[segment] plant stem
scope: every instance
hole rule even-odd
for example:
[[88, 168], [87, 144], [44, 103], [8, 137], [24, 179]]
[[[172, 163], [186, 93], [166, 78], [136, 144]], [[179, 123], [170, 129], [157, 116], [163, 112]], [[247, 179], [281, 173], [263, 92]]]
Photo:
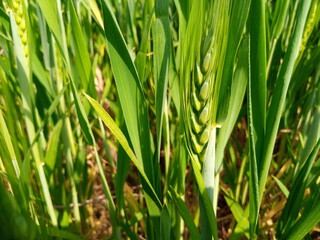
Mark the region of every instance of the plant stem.
[[[211, 131], [209, 140], [207, 148], [205, 155], [202, 172], [202, 176], [204, 181], [205, 188], [210, 198], [213, 208], [214, 206], [213, 201], [215, 193], [214, 192], [215, 173], [214, 168], [215, 170], [215, 154], [216, 132], [216, 128], [214, 127]], [[210, 223], [208, 223], [208, 220], [205, 209], [203, 205], [203, 203], [200, 199], [200, 212], [201, 234], [201, 238], [206, 240], [212, 238], [212, 234], [210, 230]]]

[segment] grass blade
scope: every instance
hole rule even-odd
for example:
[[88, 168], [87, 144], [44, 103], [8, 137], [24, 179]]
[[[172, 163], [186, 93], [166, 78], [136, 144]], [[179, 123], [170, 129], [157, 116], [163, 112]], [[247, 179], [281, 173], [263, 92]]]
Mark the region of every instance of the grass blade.
[[[149, 180], [144, 186], [149, 187], [154, 186], [151, 191], [155, 190], [158, 195], [160, 194], [160, 182], [157, 178], [157, 166], [153, 165], [152, 157], [150, 133], [148, 118], [148, 111], [140, 80], [117, 22], [108, 1], [103, 0], [101, 1], [105, 28], [105, 36], [112, 69], [114, 75], [120, 102], [126, 125], [134, 151], [137, 156], [136, 160], [142, 162], [138, 165], [144, 169], [143, 172], [141, 168], [139, 171], [144, 174], [143, 179], [147, 176]], [[159, 206], [158, 198], [149, 199], [147, 193], [147, 203], [150, 214], [154, 216], [160, 216], [160, 209], [155, 206]], [[132, 160], [132, 156], [128, 155]]]
[[[258, 221], [259, 211], [259, 187], [258, 168], [258, 164], [257, 160], [258, 158], [256, 145], [258, 136], [255, 133], [255, 121], [258, 120], [254, 118], [256, 115], [255, 109], [253, 108], [255, 99], [256, 101], [255, 95], [251, 92], [253, 92], [255, 88], [253, 83], [254, 81], [251, 75], [249, 75], [248, 98], [248, 114], [249, 136], [249, 143], [250, 155], [249, 160], [250, 176], [249, 180], [250, 188], [249, 198], [250, 216], [249, 220], [250, 222], [250, 239], [256, 239], [256, 229]], [[254, 67], [250, 65], [250, 68]]]
[[48, 143], [48, 146], [44, 161], [46, 165], [49, 169], [52, 172], [54, 169], [55, 164], [58, 151], [58, 149], [60, 137], [61, 129], [62, 131], [63, 122], [61, 119], [56, 125], [54, 128], [51, 136]]
[[73, 81], [71, 81], [71, 88], [74, 98], [76, 108], [79, 121], [80, 125], [81, 125], [81, 129], [87, 141], [90, 145], [94, 145], [95, 141], [89, 124], [84, 108], [81, 102], [77, 91]]
[[232, 7], [230, 23], [229, 29], [228, 44], [226, 51], [226, 55], [223, 70], [222, 77], [219, 94], [217, 116], [217, 123], [223, 124], [228, 116], [228, 113], [233, 113], [229, 108], [229, 104], [231, 101], [230, 97], [232, 97], [231, 90], [233, 84], [233, 68], [235, 60], [236, 55], [241, 41], [240, 41], [249, 13], [250, 8], [251, 0], [247, 0], [243, 1], [234, 1]]
[[319, 151], [320, 145], [320, 139], [309, 156], [304, 165], [301, 169], [296, 178], [290, 191], [290, 193], [285, 206], [283, 210], [278, 224], [277, 232], [281, 237], [281, 233], [288, 233], [288, 229], [289, 229], [293, 226], [298, 215], [300, 210], [307, 185], [307, 180], [313, 164], [317, 155]]
[[154, 29], [153, 33], [154, 41], [153, 40], [154, 48], [154, 70], [156, 93], [155, 102], [156, 100], [156, 117], [157, 143], [155, 156], [156, 158], [155, 164], [158, 165], [160, 158], [161, 139], [163, 116], [165, 111], [164, 106], [167, 90], [168, 79], [169, 71], [169, 65], [171, 46], [170, 29], [168, 13], [168, 0], [155, 0], [155, 9], [156, 19], [154, 25]]
[[249, 55], [248, 57], [249, 51], [249, 39], [247, 35], [243, 39], [241, 44], [239, 48], [237, 65], [233, 76], [234, 80], [233, 81], [229, 109], [229, 113], [226, 120], [219, 131], [217, 140], [216, 159], [216, 174], [220, 171], [223, 162], [222, 162], [224, 155], [224, 149], [226, 145], [237, 119], [242, 106], [242, 105], [246, 91], [249, 74]]
[[265, 132], [266, 122], [266, 106], [267, 96], [266, 67], [266, 34], [265, 11], [265, 0], [259, 0], [257, 1], [252, 1], [249, 19], [250, 47], [250, 73], [252, 81], [251, 84], [251, 88], [252, 100], [255, 104], [252, 105], [252, 123], [253, 131], [255, 139], [252, 143], [255, 149], [257, 155], [255, 159], [259, 161], [257, 165], [260, 170], [262, 152], [263, 142]]
[[265, 138], [266, 140], [264, 145], [263, 164], [258, 168], [261, 169], [259, 172], [260, 180], [259, 184], [260, 202], [262, 197], [272, 157], [273, 150], [277, 132], [279, 125], [289, 85], [295, 61], [297, 58], [302, 37], [302, 35], [308, 12], [310, 8], [311, 0], [306, 0], [300, 2], [297, 19], [294, 31], [289, 43], [288, 49], [285, 55], [277, 80], [276, 86], [271, 102], [267, 117], [266, 136]]
[[[64, 54], [67, 52], [67, 48], [65, 42], [63, 38], [63, 34], [64, 34], [60, 27], [60, 23], [59, 23], [58, 19], [60, 19], [58, 12], [57, 2], [54, 0], [49, 0], [45, 2], [41, 0], [37, 0], [37, 2], [41, 10], [43, 15], [45, 18], [48, 25], [56, 39], [62, 54]], [[68, 57], [64, 55], [65, 60]]]
[[199, 240], [201, 239], [200, 235], [193, 221], [192, 217], [191, 217], [187, 207], [186, 206], [184, 202], [178, 195], [172, 187], [170, 187], [169, 192], [170, 190], [170, 194], [177, 208], [187, 227], [192, 238], [192, 239]]
[[96, 92], [92, 88], [94, 87], [93, 78], [93, 74], [91, 68], [90, 56], [87, 50], [87, 46], [84, 37], [78, 17], [76, 13], [73, 1], [69, 0], [70, 10], [70, 18], [72, 27], [71, 28], [71, 36], [74, 43], [75, 49], [77, 72], [81, 80], [83, 88], [91, 95], [95, 94]]
[[157, 196], [153, 187], [144, 171], [141, 160], [140, 162], [134, 153], [131, 149], [128, 141], [125, 136], [117, 125], [107, 112], [92, 98], [85, 94], [86, 97], [99, 116], [102, 120], [119, 142], [123, 148], [134, 164], [137, 168], [141, 175], [149, 186], [149, 190], [147, 193], [154, 201], [155, 206], [157, 206], [160, 210], [161, 208], [161, 203]]
[[[7, 171], [11, 171], [9, 170], [14, 169], [15, 175], [19, 180], [20, 176], [20, 166], [17, 160], [13, 145], [11, 139], [6, 123], [2, 112], [0, 108], [0, 136], [2, 136], [4, 145], [2, 146], [6, 146], [10, 157], [10, 164], [8, 161], [8, 165], [11, 164], [12, 164], [12, 168], [11, 167], [7, 167]], [[9, 175], [14, 175], [13, 173]]]
[[303, 239], [303, 237], [307, 235], [309, 231], [311, 231], [314, 226], [320, 221], [320, 206], [319, 202], [320, 198], [320, 192], [318, 187], [318, 191], [315, 195], [314, 201], [315, 205], [307, 209], [303, 212], [301, 217], [291, 228], [286, 231], [284, 235], [280, 237], [281, 240], [284, 239], [292, 240], [299, 239]]
[[171, 232], [171, 220], [169, 215], [169, 211], [167, 205], [164, 205], [161, 212], [161, 217], [160, 224], [161, 228], [160, 235], [160, 239], [166, 240], [170, 240]]

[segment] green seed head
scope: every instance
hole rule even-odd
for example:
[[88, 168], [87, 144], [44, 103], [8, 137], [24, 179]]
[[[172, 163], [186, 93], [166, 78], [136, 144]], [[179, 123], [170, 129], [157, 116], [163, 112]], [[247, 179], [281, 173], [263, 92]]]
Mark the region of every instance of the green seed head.
[[28, 43], [27, 39], [28, 39], [27, 27], [28, 15], [24, 13], [24, 7], [25, 7], [22, 1], [18, 0], [10, 0], [12, 1], [4, 0], [4, 5], [7, 11], [12, 13], [15, 19], [18, 28], [18, 32], [22, 43], [25, 55], [27, 58], [28, 63], [29, 61], [29, 57], [28, 59], [29, 54], [29, 50]]
[[[194, 24], [190, 25], [190, 33], [193, 28], [200, 34], [190, 34], [187, 30], [187, 35], [185, 38], [185, 46], [182, 51], [181, 72], [182, 79], [186, 79], [182, 83], [181, 89], [184, 103], [187, 110], [184, 116], [187, 146], [192, 156], [196, 161], [200, 161], [204, 158], [210, 135], [212, 125], [216, 120], [216, 116], [217, 96], [214, 96], [221, 91], [216, 88], [220, 86], [223, 65], [225, 60], [224, 57], [228, 34], [227, 34], [231, 7], [231, 1], [194, 1], [195, 6], [204, 11], [208, 11], [208, 14], [203, 15], [199, 26]], [[192, 19], [197, 19], [199, 12], [195, 11]]]

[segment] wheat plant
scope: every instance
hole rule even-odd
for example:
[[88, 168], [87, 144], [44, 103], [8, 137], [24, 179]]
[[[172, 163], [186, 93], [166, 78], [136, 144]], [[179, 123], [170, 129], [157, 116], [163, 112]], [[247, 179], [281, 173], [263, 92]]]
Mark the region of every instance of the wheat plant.
[[320, 120], [320, 0], [242, 0], [125, 0], [2, 0], [0, 6], [0, 239], [148, 239], [152, 240], [189, 239], [319, 239], [320, 205], [320, 176], [319, 172]]

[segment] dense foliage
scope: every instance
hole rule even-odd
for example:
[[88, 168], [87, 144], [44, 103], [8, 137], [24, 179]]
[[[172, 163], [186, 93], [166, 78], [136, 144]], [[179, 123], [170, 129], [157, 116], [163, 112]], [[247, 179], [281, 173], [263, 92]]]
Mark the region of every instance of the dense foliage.
[[126, 0], [1, 0], [0, 8], [0, 239], [7, 239], [215, 239], [315, 239], [320, 236], [320, 163], [319, 159], [320, 135], [320, 0]]

